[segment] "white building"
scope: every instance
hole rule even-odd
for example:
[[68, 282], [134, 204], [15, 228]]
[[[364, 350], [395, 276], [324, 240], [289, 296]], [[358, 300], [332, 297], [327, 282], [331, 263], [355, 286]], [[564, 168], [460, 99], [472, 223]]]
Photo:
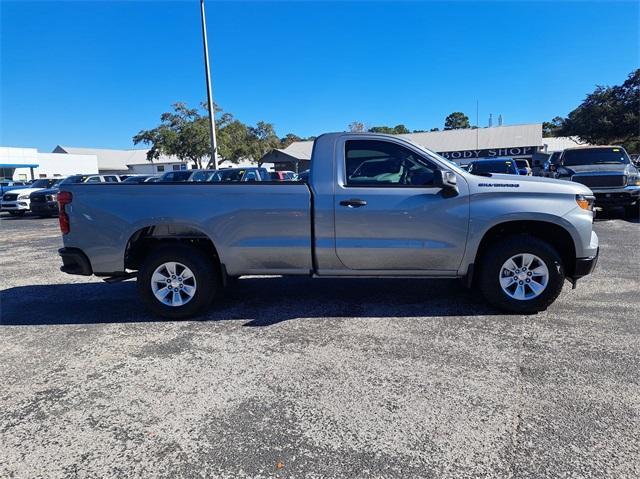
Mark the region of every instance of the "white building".
[[58, 145], [53, 151], [54, 153], [67, 154], [94, 155], [98, 160], [98, 169], [101, 174], [156, 174], [163, 173], [167, 171], [173, 171], [189, 169], [187, 164], [174, 157], [162, 156], [158, 159], [151, 162], [147, 160], [147, 149], [140, 149], [121, 150], [113, 149], [91, 148], [62, 146]]
[[26, 148], [0, 147], [0, 177], [7, 179], [20, 180], [26, 180], [44, 178], [65, 177], [76, 173], [89, 174], [98, 174], [98, 163], [96, 155], [86, 154], [39, 153], [36, 148]]

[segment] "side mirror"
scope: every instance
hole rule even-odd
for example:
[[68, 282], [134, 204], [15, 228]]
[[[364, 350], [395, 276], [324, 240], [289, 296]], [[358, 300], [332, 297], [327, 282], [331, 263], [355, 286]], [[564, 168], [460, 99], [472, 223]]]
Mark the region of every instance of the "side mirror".
[[445, 189], [457, 189], [457, 177], [453, 172], [445, 170], [436, 170], [434, 173], [434, 184], [438, 187]]

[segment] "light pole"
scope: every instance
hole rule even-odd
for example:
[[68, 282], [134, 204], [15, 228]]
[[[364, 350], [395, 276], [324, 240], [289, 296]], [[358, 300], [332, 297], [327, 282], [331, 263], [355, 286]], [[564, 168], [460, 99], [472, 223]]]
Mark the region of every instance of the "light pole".
[[210, 163], [214, 169], [218, 169], [217, 152], [217, 146], [215, 128], [215, 115], [210, 71], [208, 47], [206, 28], [205, 5], [204, 0], [200, 0], [201, 19], [203, 40], [204, 58], [208, 106], [209, 112], [210, 128], [211, 150], [211, 159]]

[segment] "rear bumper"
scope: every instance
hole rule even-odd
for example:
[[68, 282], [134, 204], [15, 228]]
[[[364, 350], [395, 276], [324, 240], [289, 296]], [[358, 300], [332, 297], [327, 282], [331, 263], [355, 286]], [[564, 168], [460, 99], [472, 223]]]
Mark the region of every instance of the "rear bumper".
[[571, 277], [575, 280], [591, 274], [595, 268], [598, 260], [599, 252], [599, 247], [597, 248], [595, 256], [586, 258], [578, 258], [575, 263], [574, 272]]
[[69, 274], [78, 275], [89, 276], [93, 274], [92, 268], [89, 260], [85, 254], [79, 248], [69, 248], [65, 247], [58, 250], [58, 252], [62, 259], [63, 265], [60, 269], [61, 271]]

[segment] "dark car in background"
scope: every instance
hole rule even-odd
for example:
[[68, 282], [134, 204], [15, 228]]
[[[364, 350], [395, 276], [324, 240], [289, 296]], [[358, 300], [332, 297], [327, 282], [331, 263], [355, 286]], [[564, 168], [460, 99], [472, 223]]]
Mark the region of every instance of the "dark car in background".
[[191, 176], [194, 170], [178, 170], [174, 171], [167, 172], [162, 175], [157, 182], [187, 182]]
[[637, 217], [640, 213], [640, 173], [638, 169], [631, 161], [623, 146], [601, 146], [581, 147], [566, 149], [562, 153], [559, 164], [556, 169], [557, 178], [580, 183], [590, 188], [595, 195], [595, 205], [602, 208], [619, 207], [624, 207], [626, 215], [630, 217]]
[[[30, 194], [30, 209], [32, 213], [38, 216], [47, 217], [57, 215], [58, 211], [57, 195], [60, 185], [79, 184], [77, 183], [113, 182], [105, 180], [98, 175], [75, 174], [61, 180], [53, 185], [49, 188], [36, 191]], [[97, 177], [99, 181], [95, 181]]]
[[232, 168], [219, 170], [211, 177], [210, 181], [218, 183], [221, 182], [248, 182], [267, 181], [271, 181], [271, 177], [266, 169], [258, 167], [249, 167], [247, 168]]
[[474, 161], [469, 164], [468, 172], [477, 175], [487, 175], [493, 173], [518, 175], [520, 174], [516, 163], [513, 159], [507, 158], [509, 159], [491, 159]]
[[141, 174], [137, 175], [129, 175], [124, 179], [122, 181], [123, 183], [128, 184], [138, 184], [146, 182], [148, 179], [153, 177], [155, 175], [146, 175]]

